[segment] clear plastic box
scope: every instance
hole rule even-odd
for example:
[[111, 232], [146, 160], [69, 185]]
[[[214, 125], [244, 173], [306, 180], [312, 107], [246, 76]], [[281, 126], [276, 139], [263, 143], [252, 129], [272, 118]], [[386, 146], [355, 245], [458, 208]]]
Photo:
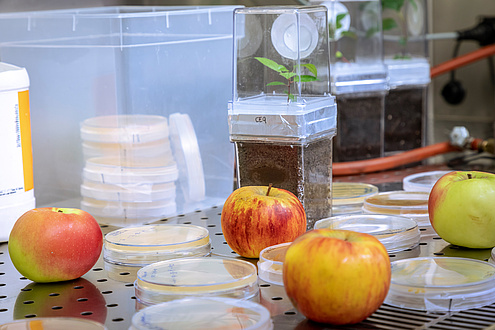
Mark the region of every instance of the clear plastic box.
[[[180, 175], [177, 181], [176, 207], [172, 213], [161, 217], [183, 213], [223, 203], [232, 190], [234, 170], [234, 149], [229, 140], [228, 125], [224, 109], [231, 97], [232, 76], [233, 10], [239, 6], [122, 6], [0, 14], [0, 52], [2, 59], [27, 69], [31, 80], [30, 94], [34, 161], [34, 175], [37, 203], [41, 206], [78, 206], [85, 158], [83, 152], [101, 152], [102, 145], [84, 145], [80, 130], [83, 121], [102, 116], [118, 117], [140, 115], [165, 117], [170, 127], [169, 142], [162, 136], [160, 148], [166, 153], [168, 147], [174, 148], [171, 115], [175, 113], [188, 116], [189, 124], [181, 115], [175, 123], [185, 136], [179, 136], [176, 142], [182, 149], [196, 142], [198, 150], [193, 156], [185, 154], [185, 160], [202, 166], [202, 173], [194, 172], [194, 180], [204, 178], [204, 194], [197, 196], [189, 194], [186, 199], [183, 189], [188, 189]], [[185, 175], [198, 168], [186, 163], [181, 164], [176, 160], [179, 172]], [[126, 145], [117, 147], [117, 154], [122, 158], [127, 149]], [[127, 158], [141, 158], [141, 150], [135, 149], [132, 157], [126, 154]], [[175, 149], [173, 156], [178, 157]]]

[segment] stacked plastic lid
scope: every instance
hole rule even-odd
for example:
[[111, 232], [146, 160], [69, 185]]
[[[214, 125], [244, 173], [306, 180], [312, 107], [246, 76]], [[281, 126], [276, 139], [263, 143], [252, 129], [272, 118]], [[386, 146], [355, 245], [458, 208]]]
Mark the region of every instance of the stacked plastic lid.
[[451, 171], [431, 171], [429, 172], [423, 172], [414, 174], [404, 177], [403, 182], [403, 189], [406, 191], [415, 191], [430, 192], [436, 182], [444, 175]]
[[81, 207], [93, 215], [101, 223], [123, 226], [139, 224], [159, 219], [176, 212], [176, 187], [175, 182], [178, 178], [179, 171], [171, 150], [168, 121], [166, 117], [150, 115], [116, 115], [89, 118], [81, 124], [81, 135], [86, 162], [83, 171], [83, 182], [81, 186], [81, 194], [83, 198]]
[[332, 217], [320, 220], [315, 223], [315, 229], [327, 228], [343, 230], [349, 230], [373, 235], [384, 245], [389, 253], [394, 253], [417, 247], [420, 241], [420, 232], [417, 223], [411, 218], [393, 215], [367, 214], [360, 214], [356, 215], [345, 215]]
[[99, 330], [107, 329], [103, 324], [90, 320], [81, 318], [73, 317], [41, 317], [39, 318], [31, 318], [20, 320], [18, 320], [0, 325], [0, 330], [10, 330], [33, 329], [51, 329], [55, 330], [72, 329]]
[[242, 299], [246, 300], [256, 297], [259, 291], [256, 267], [252, 263], [237, 259], [205, 258], [181, 258], [154, 263], [140, 269], [137, 273], [137, 279], [134, 284], [136, 297], [139, 303], [143, 305], [152, 305], [176, 299], [201, 296], [212, 296]]
[[418, 258], [404, 259], [392, 262], [392, 274], [391, 285], [385, 303], [394, 306], [431, 312], [445, 312], [458, 311], [486, 306], [495, 302], [495, 265], [479, 260], [465, 258], [447, 257], [426, 257]]
[[196, 297], [194, 298], [186, 298], [163, 303], [145, 308], [135, 314], [132, 319], [132, 324], [130, 329], [134, 330], [149, 329], [189, 329], [194, 330], [213, 329], [211, 330], [220, 329], [268, 330], [273, 329], [273, 323], [271, 319], [269, 310], [260, 304], [254, 302], [229, 298], [207, 297]]
[[411, 218], [415, 220], [419, 226], [430, 226], [428, 210], [428, 204], [429, 192], [396, 191], [377, 193], [376, 195], [365, 198], [363, 205], [363, 213], [376, 214], [399, 215]]
[[260, 252], [258, 264], [258, 275], [260, 279], [271, 284], [283, 286], [283, 263], [285, 259], [285, 254], [287, 250], [291, 243], [289, 242], [267, 247]]
[[332, 185], [332, 214], [336, 215], [354, 213], [361, 213], [364, 200], [367, 197], [372, 196], [378, 193], [378, 188], [374, 185], [362, 183], [338, 182], [334, 182]]

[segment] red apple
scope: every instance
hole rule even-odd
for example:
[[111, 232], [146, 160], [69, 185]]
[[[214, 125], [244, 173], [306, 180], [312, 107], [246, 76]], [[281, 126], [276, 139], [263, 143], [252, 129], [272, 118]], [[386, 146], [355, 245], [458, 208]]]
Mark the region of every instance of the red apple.
[[309, 319], [318, 322], [336, 325], [354, 324], [364, 320], [380, 307], [387, 295], [391, 280], [391, 266], [388, 254], [382, 243], [372, 235], [344, 230], [316, 229], [307, 232], [296, 239], [287, 250], [283, 266], [283, 282], [287, 295], [298, 310]]
[[306, 231], [306, 215], [302, 204], [295, 195], [287, 190], [263, 186], [245, 186], [234, 191], [227, 199], [223, 207], [221, 218], [222, 229], [226, 242], [235, 252], [244, 257], [251, 258], [258, 258], [260, 251], [269, 246], [292, 241]]
[[429, 220], [437, 234], [446, 241], [452, 244], [470, 248], [493, 248], [495, 244], [495, 174], [476, 171], [454, 171], [443, 175], [435, 184], [430, 193], [428, 203]]
[[37, 208], [24, 213], [15, 223], [9, 237], [8, 248], [11, 260], [18, 271], [27, 278], [36, 282], [50, 282], [63, 281], [75, 279], [83, 275], [91, 269], [97, 261], [101, 253], [103, 242], [103, 234], [96, 220], [88, 213], [79, 209], [61, 208]]

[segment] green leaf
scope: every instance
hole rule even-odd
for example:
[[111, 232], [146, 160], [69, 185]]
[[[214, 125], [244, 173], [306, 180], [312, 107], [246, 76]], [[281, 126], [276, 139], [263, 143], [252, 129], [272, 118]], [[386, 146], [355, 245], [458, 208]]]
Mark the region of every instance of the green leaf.
[[286, 84], [282, 82], [276, 81], [274, 82], [269, 83], [265, 86], [270, 86], [281, 85], [286, 86]]
[[419, 10], [418, 9], [418, 7], [415, 1], [416, 0], [409, 0], [409, 2], [415, 11]]
[[404, 0], [381, 0], [382, 8], [383, 9], [391, 9], [397, 11], [397, 12], [401, 10], [401, 9], [404, 4]]
[[343, 53], [340, 51], [336, 51], [335, 55], [337, 59], [343, 58]]
[[289, 80], [297, 74], [294, 72], [281, 72], [280, 75], [285, 78]]
[[340, 33], [342, 34], [341, 35], [345, 37], [348, 37], [353, 39], [357, 39], [357, 37], [356, 33], [355, 33], [351, 31], [344, 31]]
[[308, 75], [302, 75], [294, 78], [294, 81], [297, 82], [310, 82], [319, 80], [314, 76]]
[[272, 60], [262, 57], [255, 57], [255, 59], [262, 63], [262, 64], [275, 71], [280, 73], [282, 72], [286, 72], [288, 71], [284, 66], [279, 64]]
[[391, 30], [399, 26], [397, 25], [396, 21], [392, 18], [386, 18], [382, 20], [382, 30], [385, 31]]
[[376, 27], [371, 27], [373, 28], [369, 28], [366, 32], [366, 38], [370, 38], [371, 37], [378, 32], [379, 32], [379, 29]]
[[342, 22], [341, 22], [345, 17], [348, 14], [346, 13], [341, 13], [336, 16], [336, 29], [338, 29], [342, 28]]
[[317, 76], [317, 69], [315, 65], [311, 64], [303, 64], [302, 66], [307, 68], [316, 78]]

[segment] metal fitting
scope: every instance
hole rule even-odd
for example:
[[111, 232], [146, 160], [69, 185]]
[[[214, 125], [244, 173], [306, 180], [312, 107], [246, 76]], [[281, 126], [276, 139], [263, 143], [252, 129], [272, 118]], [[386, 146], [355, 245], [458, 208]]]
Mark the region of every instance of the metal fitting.
[[451, 145], [462, 148], [465, 148], [471, 143], [472, 139], [466, 127], [461, 126], [457, 126], [452, 129], [452, 130], [450, 134], [450, 141]]

